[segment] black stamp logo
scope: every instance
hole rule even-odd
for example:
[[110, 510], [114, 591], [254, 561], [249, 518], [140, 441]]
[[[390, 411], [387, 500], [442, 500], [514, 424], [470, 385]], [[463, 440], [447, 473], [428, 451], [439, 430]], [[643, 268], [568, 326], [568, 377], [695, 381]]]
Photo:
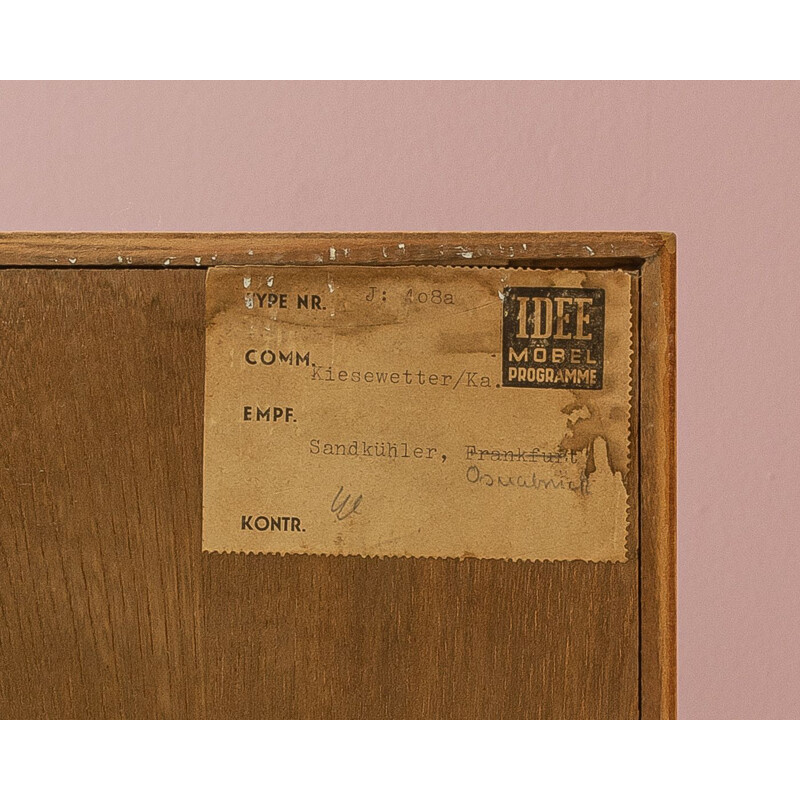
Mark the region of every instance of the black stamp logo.
[[512, 387], [539, 388], [601, 389], [603, 384], [603, 365], [605, 294], [603, 289], [543, 287], [508, 287], [505, 291], [503, 305], [503, 385]]

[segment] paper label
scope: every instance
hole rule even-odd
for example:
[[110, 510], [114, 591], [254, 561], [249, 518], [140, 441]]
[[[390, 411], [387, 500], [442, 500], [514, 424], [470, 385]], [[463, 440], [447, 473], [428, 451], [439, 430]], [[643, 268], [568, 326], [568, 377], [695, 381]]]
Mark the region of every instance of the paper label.
[[628, 554], [632, 374], [632, 275], [624, 270], [593, 271], [458, 267], [263, 267], [210, 268], [207, 280], [203, 549], [210, 551], [341, 555], [607, 561], [625, 561]]

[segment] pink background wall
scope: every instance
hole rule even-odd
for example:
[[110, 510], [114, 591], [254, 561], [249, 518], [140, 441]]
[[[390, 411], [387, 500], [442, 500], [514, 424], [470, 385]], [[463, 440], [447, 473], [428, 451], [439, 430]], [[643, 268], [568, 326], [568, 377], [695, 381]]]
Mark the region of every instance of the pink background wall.
[[672, 230], [679, 236], [679, 712], [682, 717], [800, 717], [800, 523], [796, 490], [800, 473], [800, 356], [800, 84], [597, 83], [115, 84], [0, 84], [0, 230]]

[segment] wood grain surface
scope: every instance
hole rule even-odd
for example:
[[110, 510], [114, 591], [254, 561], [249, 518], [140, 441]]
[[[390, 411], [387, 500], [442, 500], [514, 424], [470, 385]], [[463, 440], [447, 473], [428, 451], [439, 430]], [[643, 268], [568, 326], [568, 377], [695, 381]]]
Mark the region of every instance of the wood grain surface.
[[[0, 338], [0, 699], [0, 717], [70, 718], [534, 718], [674, 716], [674, 567], [674, 539], [670, 475], [670, 422], [648, 444], [665, 448], [666, 468], [641, 478], [661, 500], [642, 504], [642, 533], [654, 539], [641, 549], [650, 560], [640, 568], [638, 556], [622, 564], [219, 554], [201, 554], [205, 253], [222, 253], [226, 262], [252, 261], [314, 263], [333, 248], [373, 263], [397, 236], [393, 234], [287, 235], [0, 235]], [[411, 259], [445, 264], [459, 248], [507, 264], [498, 248], [530, 244], [534, 259], [581, 259], [583, 269], [621, 259], [662, 270], [669, 239], [659, 234], [402, 234]], [[669, 414], [669, 381], [656, 408], [642, 395], [642, 408]], [[657, 353], [646, 367], [669, 375], [671, 365], [654, 366]], [[640, 633], [640, 596], [648, 602]], [[130, 255], [144, 269], [118, 263]], [[643, 277], [642, 302], [650, 295]]]

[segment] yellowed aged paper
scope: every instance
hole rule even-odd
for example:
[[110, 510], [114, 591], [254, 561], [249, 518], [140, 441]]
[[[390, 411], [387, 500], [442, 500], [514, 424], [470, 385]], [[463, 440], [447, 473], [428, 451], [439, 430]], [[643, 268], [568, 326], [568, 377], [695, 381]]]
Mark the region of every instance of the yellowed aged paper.
[[513, 269], [451, 266], [411, 267], [262, 267], [210, 268], [207, 279], [203, 548], [207, 551], [548, 560], [624, 561], [628, 557], [630, 444], [632, 408], [632, 276], [624, 270]]

